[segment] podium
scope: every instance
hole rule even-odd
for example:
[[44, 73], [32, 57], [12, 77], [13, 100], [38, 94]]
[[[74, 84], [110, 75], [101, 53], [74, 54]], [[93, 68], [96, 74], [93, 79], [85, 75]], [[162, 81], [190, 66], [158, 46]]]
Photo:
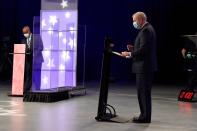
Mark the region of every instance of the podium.
[[112, 39], [107, 37], [105, 40], [104, 45], [105, 43], [104, 48], [103, 58], [102, 67], [102, 72], [101, 77], [100, 88], [99, 101], [98, 105], [97, 116], [94, 118], [98, 121], [112, 122], [121, 123], [126, 123], [130, 121], [130, 119], [129, 118], [125, 118], [121, 117], [116, 114], [116, 111], [114, 107], [108, 104], [108, 97], [109, 83], [110, 69], [112, 54], [114, 54], [120, 56], [120, 54], [118, 53], [113, 52], [112, 49], [114, 46], [113, 41]]
[[12, 85], [12, 89], [10, 97], [11, 96], [23, 96], [24, 83], [24, 79], [25, 65], [25, 46], [27, 45], [23, 44], [15, 44], [14, 47], [14, 53], [9, 53], [12, 54], [13, 54], [13, 68]]
[[[110, 63], [111, 59], [113, 43], [112, 40], [113, 39], [107, 38], [106, 37], [105, 42], [103, 57], [102, 72], [101, 78], [100, 89], [99, 101], [98, 106], [97, 116], [94, 118], [98, 121], [111, 121], [111, 119], [117, 116], [114, 107], [108, 104], [107, 105], [108, 97], [109, 80], [110, 70]], [[107, 114], [107, 109], [110, 112], [108, 113]]]

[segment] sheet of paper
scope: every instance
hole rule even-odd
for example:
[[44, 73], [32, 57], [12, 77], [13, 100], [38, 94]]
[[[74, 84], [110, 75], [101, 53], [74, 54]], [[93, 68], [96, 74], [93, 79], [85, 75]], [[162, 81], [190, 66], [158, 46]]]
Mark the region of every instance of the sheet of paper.
[[118, 52], [112, 51], [113, 54], [117, 55], [122, 57], [122, 54]]

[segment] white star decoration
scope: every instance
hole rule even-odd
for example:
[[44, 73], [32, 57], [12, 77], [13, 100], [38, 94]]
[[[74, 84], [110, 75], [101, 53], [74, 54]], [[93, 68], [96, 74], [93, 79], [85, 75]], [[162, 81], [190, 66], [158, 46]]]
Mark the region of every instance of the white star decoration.
[[68, 7], [68, 1], [62, 0], [62, 3], [59, 5], [61, 5], [63, 9], [67, 7]]
[[55, 67], [54, 60], [55, 59], [48, 59], [47, 67], [49, 68], [54, 67]]
[[61, 56], [63, 60], [63, 61], [67, 61], [70, 60], [70, 53], [67, 51], [63, 51]]
[[65, 66], [62, 64], [60, 64], [59, 69], [61, 71], [65, 70]]
[[51, 27], [49, 27], [48, 32], [49, 34], [53, 34], [53, 28]]
[[43, 80], [42, 78], [43, 85], [46, 85], [48, 82], [48, 77], [46, 76], [44, 76]]
[[63, 33], [61, 32], [59, 32], [59, 37], [60, 39], [63, 35]]
[[66, 12], [65, 15], [66, 18], [70, 18], [71, 17], [71, 13], [70, 12]]
[[72, 50], [74, 45], [74, 40], [72, 39], [70, 39], [68, 45], [69, 45]]
[[43, 29], [46, 25], [46, 22], [44, 18], [42, 21], [42, 27]]
[[71, 33], [72, 34], [75, 32], [74, 27], [70, 27], [69, 30]]
[[65, 44], [66, 44], [67, 41], [65, 37], [63, 40], [64, 45]]
[[57, 16], [50, 16], [49, 23], [53, 25], [54, 26], [58, 21], [57, 20]]
[[50, 55], [50, 51], [45, 51], [43, 52], [44, 58], [48, 58]]
[[73, 45], [76, 50], [77, 44], [77, 40], [75, 38]]

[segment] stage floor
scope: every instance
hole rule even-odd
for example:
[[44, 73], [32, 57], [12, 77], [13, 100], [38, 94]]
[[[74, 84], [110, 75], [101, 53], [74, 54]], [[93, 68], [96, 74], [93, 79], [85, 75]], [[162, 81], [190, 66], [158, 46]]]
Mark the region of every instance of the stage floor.
[[[188, 103], [178, 102], [177, 99], [178, 94], [181, 88], [180, 86], [162, 86], [154, 85], [152, 93], [153, 103], [152, 120], [151, 124], [118, 123], [98, 122], [94, 119], [97, 113], [98, 102], [99, 92], [99, 83], [91, 83], [86, 85], [87, 89], [87, 95], [75, 97], [71, 99], [58, 102], [54, 103], [24, 103], [22, 98], [8, 97], [7, 94], [9, 90], [10, 85], [6, 84], [0, 85], [0, 131], [197, 131], [197, 103]], [[108, 103], [112, 105], [116, 108], [117, 114], [122, 117], [131, 118], [136, 115], [138, 115], [139, 110], [135, 86], [128, 84], [111, 84], [109, 94], [109, 98]]]

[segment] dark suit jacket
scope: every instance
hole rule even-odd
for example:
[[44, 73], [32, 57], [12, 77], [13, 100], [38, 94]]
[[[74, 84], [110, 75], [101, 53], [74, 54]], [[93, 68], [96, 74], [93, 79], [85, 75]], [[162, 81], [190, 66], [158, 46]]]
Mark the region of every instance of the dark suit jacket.
[[156, 34], [154, 29], [151, 24], [147, 23], [146, 23], [142, 29], [140, 31], [137, 36], [135, 41], [134, 50], [132, 56], [133, 54], [133, 62], [132, 69], [133, 73], [146, 73], [151, 72], [149, 73], [156, 71], [157, 67], [156, 49]]
[[22, 39], [21, 43], [26, 45], [26, 53], [28, 53], [32, 54], [33, 52], [33, 35], [31, 34], [30, 48], [31, 49], [28, 48], [27, 43], [27, 38]]
[[27, 39], [25, 38], [22, 40], [22, 44], [26, 44], [26, 53], [30, 53], [30, 55], [25, 55], [30, 58], [27, 59], [31, 59], [32, 62], [32, 59], [34, 64], [41, 63], [44, 61], [42, 53], [43, 49], [43, 43], [40, 37], [40, 35], [35, 35], [31, 34], [30, 49], [28, 48], [27, 43]]

